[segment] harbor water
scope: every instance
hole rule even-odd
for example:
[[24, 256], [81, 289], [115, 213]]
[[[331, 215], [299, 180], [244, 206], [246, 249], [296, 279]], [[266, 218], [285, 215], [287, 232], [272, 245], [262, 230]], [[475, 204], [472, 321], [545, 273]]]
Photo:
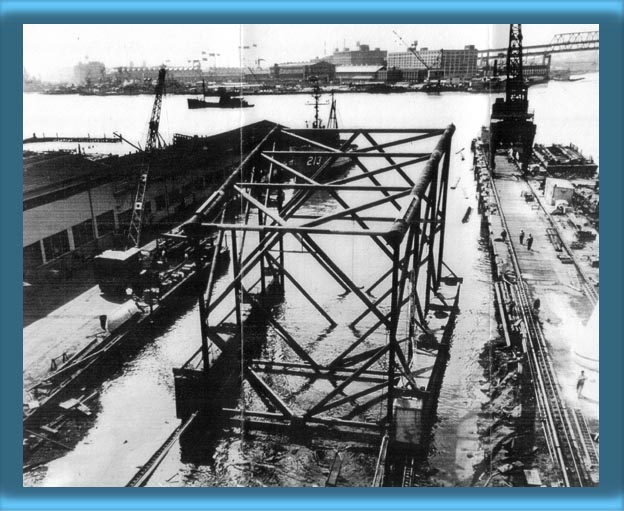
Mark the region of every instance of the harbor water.
[[[474, 213], [467, 223], [461, 222], [468, 207], [477, 208], [471, 165], [470, 142], [488, 122], [494, 96], [459, 92], [430, 95], [423, 93], [379, 94], [337, 94], [338, 120], [340, 127], [399, 128], [443, 128], [452, 122], [457, 128], [453, 138], [446, 234], [445, 259], [449, 267], [464, 280], [448, 365], [441, 391], [432, 446], [427, 460], [429, 484], [448, 486], [469, 486], [473, 478], [475, 460], [472, 456], [478, 442], [477, 419], [485, 400], [482, 354], [488, 341], [498, 335], [494, 319], [489, 257], [482, 236], [479, 216]], [[199, 313], [192, 299], [179, 304], [169, 320], [156, 327], [137, 354], [123, 363], [102, 385], [94, 421], [82, 440], [69, 453], [25, 475], [25, 486], [123, 486], [163, 442], [176, 425], [172, 367], [180, 367], [199, 346]], [[275, 439], [264, 445], [242, 442], [240, 437], [226, 430], [212, 437], [210, 447], [196, 446], [201, 455], [191, 457], [176, 444], [150, 484], [158, 486], [316, 485], [320, 475], [299, 466], [290, 477], [243, 479], [244, 469], [251, 461], [271, 465], [271, 459], [288, 455], [305, 464], [308, 453], [294, 445], [279, 445], [284, 439]], [[24, 136], [111, 136], [115, 130], [134, 143], [144, 144], [153, 97], [149, 96], [93, 96], [24, 94]], [[535, 111], [536, 143], [574, 143], [582, 152], [598, 161], [598, 74], [573, 82], [553, 82], [529, 88], [530, 109]], [[313, 115], [308, 95], [269, 96], [247, 97], [254, 107], [242, 110], [188, 110], [184, 96], [165, 96], [160, 127], [164, 140], [171, 141], [174, 133], [209, 135], [265, 119], [290, 127], [304, 127]], [[358, 254], [355, 260], [341, 262], [361, 279], [377, 276], [382, 254]], [[370, 485], [367, 462], [358, 459], [354, 449], [346, 458], [343, 476], [348, 475], [350, 485]], [[302, 266], [300, 278], [322, 289], [329, 306], [341, 290], [331, 286], [320, 268], [317, 275]], [[288, 317], [296, 318], [302, 302], [287, 297], [279, 309], [288, 330]], [[86, 150], [121, 153], [135, 150], [124, 144], [111, 144], [100, 148], [82, 147]], [[332, 205], [320, 197], [307, 213], [326, 213]], [[316, 333], [325, 327], [322, 317], [310, 314], [306, 321]], [[324, 449], [310, 453], [310, 466], [323, 461]], [[217, 283], [217, 291], [230, 277], [226, 272]], [[360, 311], [354, 300], [353, 316]], [[365, 469], [349, 471], [351, 466]]]

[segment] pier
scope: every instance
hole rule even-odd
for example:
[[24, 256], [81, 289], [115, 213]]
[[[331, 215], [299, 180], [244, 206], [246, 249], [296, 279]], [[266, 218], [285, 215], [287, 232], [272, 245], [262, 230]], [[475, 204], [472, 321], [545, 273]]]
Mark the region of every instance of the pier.
[[[588, 319], [597, 305], [597, 289], [581, 266], [567, 255], [573, 252], [568, 243], [554, 230], [551, 216], [545, 207], [535, 184], [526, 179], [518, 164], [505, 153], [494, 155], [496, 171], [489, 170], [483, 144], [480, 140], [476, 145], [474, 175], [478, 182], [480, 212], [489, 232], [489, 244], [492, 256], [497, 306], [505, 338], [509, 347], [522, 354], [522, 361], [526, 363], [537, 410], [535, 419], [544, 433], [550, 456], [562, 486], [592, 486], [598, 483], [598, 449], [584, 412], [597, 417], [597, 407], [592, 403], [580, 405], [567, 389], [572, 385], [569, 368], [572, 364], [571, 353], [561, 350], [570, 340], [564, 338], [561, 329], [550, 327], [551, 318], [556, 316], [560, 300], [576, 304], [572, 312], [578, 326]], [[529, 233], [534, 240], [531, 246], [526, 245]], [[556, 348], [558, 357], [552, 356]]]
[[54, 142], [86, 143], [122, 143], [122, 137], [89, 137], [91, 136], [83, 137], [54, 136], [52, 137], [47, 136], [37, 137], [34, 133], [33, 136], [23, 140], [23, 144]]

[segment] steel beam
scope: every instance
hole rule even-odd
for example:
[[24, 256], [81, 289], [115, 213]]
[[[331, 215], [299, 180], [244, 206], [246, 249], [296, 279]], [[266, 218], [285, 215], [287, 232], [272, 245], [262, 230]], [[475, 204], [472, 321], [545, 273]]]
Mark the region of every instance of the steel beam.
[[[443, 241], [451, 139], [454, 129], [452, 125], [444, 130], [324, 130], [349, 134], [337, 149], [313, 140], [320, 130], [284, 130], [278, 127], [253, 151], [186, 225], [186, 235], [193, 236], [231, 231], [231, 279], [217, 296], [209, 289], [204, 307], [200, 307], [200, 320], [205, 324], [205, 339], [221, 350], [236, 352], [245, 340], [245, 313], [259, 314], [277, 335], [276, 339], [297, 356], [293, 362], [272, 362], [247, 358], [242, 349], [241, 375], [260, 398], [279, 413], [244, 410], [244, 416], [293, 424], [314, 424], [367, 428], [382, 433], [381, 425], [357, 421], [361, 412], [386, 401], [381, 407], [382, 423], [388, 425], [392, 423], [392, 407], [399, 383], [406, 384], [409, 392], [418, 394], [417, 380], [410, 372], [411, 353], [406, 355], [409, 338], [403, 319], [409, 310], [422, 321], [430, 309], [427, 296], [439, 283], [442, 269]], [[339, 346], [337, 357], [325, 357], [308, 348], [310, 333], [297, 334], [269, 312], [267, 290], [276, 285], [285, 293], [284, 283], [287, 279], [303, 296], [306, 307], [313, 308], [327, 320], [331, 330], [344, 316], [325, 307], [289, 269], [284, 247], [285, 235], [292, 235], [301, 245], [301, 251], [312, 256], [344, 290], [355, 295], [365, 308], [355, 321], [373, 313], [372, 325], [362, 334], [352, 328], [353, 338]], [[369, 288], [369, 292], [390, 277], [389, 288], [379, 299], [369, 297], [355, 277], [332, 257], [332, 248], [322, 249], [319, 236], [361, 237], [371, 247], [378, 246], [387, 257], [388, 270]], [[227, 336], [208, 326], [208, 317], [225, 299], [232, 300], [233, 293], [236, 332]], [[302, 211], [314, 193], [325, 191], [340, 209], [328, 214], [315, 216]], [[324, 162], [310, 178], [280, 159], [301, 156], [323, 156]], [[328, 173], [333, 162], [342, 157], [351, 158], [357, 174], [323, 183], [318, 180]], [[277, 391], [270, 378], [262, 379], [263, 374], [295, 375], [304, 384], [285, 399], [283, 389]], [[273, 142], [282, 134], [311, 146], [312, 150], [280, 151]], [[291, 189], [295, 194], [277, 210], [269, 205], [269, 191]], [[426, 153], [412, 148], [429, 137], [438, 137], [434, 151]], [[256, 183], [254, 168], [268, 165], [269, 183]], [[296, 183], [274, 182], [273, 171], [279, 167]], [[321, 394], [313, 405], [300, 402], [310, 389]], [[371, 145], [354, 151], [346, 150], [360, 136]], [[394, 203], [400, 212], [394, 219], [384, 215], [388, 203]], [[352, 206], [340, 195], [344, 193], [359, 193], [357, 205]], [[234, 220], [223, 216], [228, 204], [240, 215]], [[375, 133], [396, 135], [394, 139], [377, 142]], [[353, 227], [341, 228], [331, 222], [354, 221]], [[424, 309], [417, 294], [424, 284], [425, 291]], [[399, 179], [387, 182], [380, 178], [392, 172]], [[251, 292], [259, 283], [261, 292], [256, 296]], [[252, 288], [243, 283], [257, 278]], [[248, 232], [258, 232], [258, 236], [244, 236]], [[369, 223], [377, 222], [373, 230]]]

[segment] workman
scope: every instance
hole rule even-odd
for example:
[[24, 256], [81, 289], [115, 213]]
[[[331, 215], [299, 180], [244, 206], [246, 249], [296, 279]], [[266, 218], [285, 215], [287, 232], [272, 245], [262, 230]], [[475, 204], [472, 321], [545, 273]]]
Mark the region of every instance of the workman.
[[579, 398], [581, 398], [584, 385], [586, 380], [586, 376], [582, 370], [577, 380], [576, 386], [577, 396]]

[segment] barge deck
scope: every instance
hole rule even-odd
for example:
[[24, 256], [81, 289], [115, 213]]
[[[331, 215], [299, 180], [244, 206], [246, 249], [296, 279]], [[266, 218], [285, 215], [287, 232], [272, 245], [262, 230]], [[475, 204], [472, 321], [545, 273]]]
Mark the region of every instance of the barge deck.
[[[478, 184], [480, 211], [487, 226], [495, 276], [495, 288], [503, 331], [508, 345], [516, 344], [523, 353], [530, 369], [538, 407], [538, 421], [544, 430], [553, 464], [560, 467], [562, 485], [568, 486], [584, 486], [597, 484], [598, 452], [593, 433], [598, 430], [598, 337], [587, 325], [598, 306], [597, 292], [598, 270], [589, 259], [575, 258], [567, 236], [560, 234], [559, 222], [555, 222], [536, 182], [527, 180], [516, 163], [505, 154], [495, 154], [495, 172], [490, 172], [480, 143], [476, 146], [474, 171]], [[575, 388], [576, 379], [581, 369], [589, 372], [582, 395], [577, 396]], [[578, 352], [591, 353], [594, 359], [588, 368], [587, 359], [580, 358]], [[529, 235], [533, 242], [528, 245]]]

